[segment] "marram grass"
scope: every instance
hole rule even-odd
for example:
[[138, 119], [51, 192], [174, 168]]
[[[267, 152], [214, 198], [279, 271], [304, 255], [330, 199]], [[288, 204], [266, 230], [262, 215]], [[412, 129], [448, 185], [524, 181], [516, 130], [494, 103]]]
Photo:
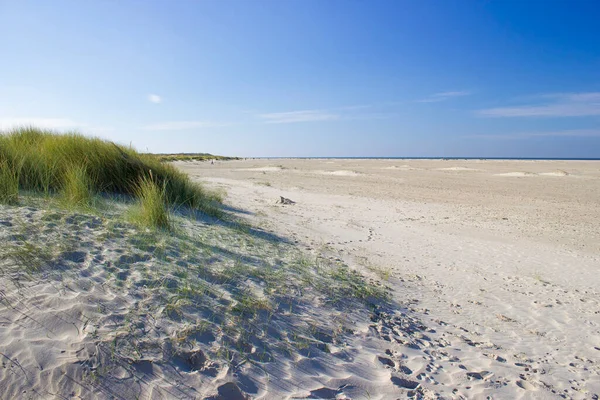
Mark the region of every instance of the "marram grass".
[[91, 206], [95, 195], [94, 190], [94, 184], [93, 179], [83, 166], [76, 165], [65, 171], [61, 192], [63, 199], [66, 204], [81, 207], [87, 207]]
[[0, 134], [0, 202], [14, 202], [18, 197], [14, 181], [18, 180], [18, 189], [46, 195], [61, 194], [63, 198], [74, 203], [86, 203], [94, 193], [138, 195], [140, 183], [145, 179], [150, 179], [162, 190], [165, 203], [173, 207], [183, 206], [199, 210], [213, 216], [219, 216], [221, 212], [219, 205], [221, 199], [218, 194], [207, 191], [201, 186], [191, 181], [188, 176], [169, 165], [163, 163], [155, 156], [138, 153], [134, 150], [100, 139], [87, 137], [76, 133], [58, 134], [53, 132], [32, 127], [23, 127]]
[[19, 173], [18, 168], [12, 168], [5, 162], [0, 162], [0, 203], [14, 205], [18, 203], [19, 197]]
[[132, 222], [136, 223], [142, 226], [147, 226], [164, 229], [169, 229], [171, 225], [168, 207], [166, 200], [166, 182], [161, 186], [157, 185], [150, 176], [141, 179], [136, 188], [136, 195], [138, 202], [137, 207], [132, 211], [131, 216]]

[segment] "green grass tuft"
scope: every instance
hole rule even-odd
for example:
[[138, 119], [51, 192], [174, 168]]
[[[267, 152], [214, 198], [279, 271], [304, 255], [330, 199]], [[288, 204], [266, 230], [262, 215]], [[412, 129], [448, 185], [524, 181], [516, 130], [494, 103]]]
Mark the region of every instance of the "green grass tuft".
[[164, 188], [164, 197], [167, 203], [174, 207], [184, 206], [199, 210], [210, 215], [218, 217], [222, 215], [219, 203], [223, 200], [221, 195], [208, 191], [171, 165], [163, 163], [157, 156], [139, 153], [132, 149], [121, 146], [111, 142], [74, 133], [60, 134], [31, 127], [23, 127], [0, 134], [0, 162], [3, 171], [1, 177], [3, 198], [14, 199], [14, 171], [18, 171], [19, 189], [49, 195], [61, 192], [70, 196], [77, 201], [88, 199], [88, 193], [101, 193], [137, 195], [140, 180], [150, 175], [158, 187]]
[[64, 181], [62, 189], [62, 196], [65, 203], [72, 206], [79, 207], [86, 207], [91, 206], [94, 198], [94, 185], [93, 181], [89, 176], [85, 168], [80, 166], [73, 166], [65, 172]]
[[19, 174], [18, 169], [12, 166], [5, 162], [0, 162], [0, 203], [14, 205], [18, 203], [19, 197]]
[[164, 229], [168, 229], [171, 227], [169, 211], [166, 202], [166, 189], [167, 183], [165, 182], [162, 187], [155, 183], [149, 176], [141, 179], [136, 188], [136, 196], [138, 200], [138, 206], [131, 215], [132, 221], [137, 224], [146, 227]]

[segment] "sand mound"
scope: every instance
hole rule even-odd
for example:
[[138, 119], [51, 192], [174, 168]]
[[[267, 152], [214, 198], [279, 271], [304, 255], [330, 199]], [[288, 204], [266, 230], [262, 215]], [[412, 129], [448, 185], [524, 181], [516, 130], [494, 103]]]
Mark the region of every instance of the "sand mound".
[[447, 167], [445, 168], [438, 168], [435, 170], [442, 171], [481, 171], [480, 169], [464, 167]]
[[245, 171], [272, 172], [280, 171], [285, 169], [279, 166], [268, 166], [266, 167], [262, 167], [250, 168], [238, 169], [241, 171]]
[[387, 167], [383, 167], [382, 169], [389, 170], [420, 170], [420, 168], [416, 168], [406, 164], [398, 166], [395, 166], [397, 165]]
[[516, 172], [511, 172], [505, 173], [495, 174], [495, 176], [517, 177], [521, 177], [538, 176], [538, 174], [530, 172], [526, 172], [518, 171]]
[[561, 170], [555, 170], [557, 171], [542, 173], [540, 173], [540, 175], [547, 176], [552, 176], [559, 177], [568, 176], [569, 174], [568, 172]]
[[348, 170], [338, 170], [334, 171], [317, 171], [318, 174], [328, 175], [341, 176], [357, 176], [362, 175], [362, 173], [354, 171]]

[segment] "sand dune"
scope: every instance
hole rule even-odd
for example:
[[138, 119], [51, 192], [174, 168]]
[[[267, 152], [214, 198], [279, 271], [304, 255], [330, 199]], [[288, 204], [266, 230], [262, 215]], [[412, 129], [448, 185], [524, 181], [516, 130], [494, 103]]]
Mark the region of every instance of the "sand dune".
[[568, 172], [560, 170], [556, 170], [558, 171], [548, 172], [539, 173], [541, 174], [539, 175], [546, 176], [555, 176], [560, 177], [567, 176], [571, 175]]
[[441, 171], [481, 171], [481, 169], [466, 167], [447, 167], [445, 168], [436, 168], [436, 170]]
[[400, 166], [393, 165], [395, 166], [390, 166], [381, 168], [381, 169], [392, 170], [419, 170], [419, 168], [416, 168], [406, 164], [402, 165], [398, 165]]
[[544, 176], [565, 177], [571, 175], [567, 172], [562, 170], [556, 170], [558, 171], [546, 172], [541, 172], [537, 173], [533, 172], [526, 172], [522, 171], [502, 173], [495, 174], [495, 176], [519, 177], [527, 177]]
[[517, 172], [511, 172], [495, 174], [495, 176], [518, 177], [530, 177], [537, 176], [540, 174], [531, 172], [515, 171]]
[[342, 176], [357, 176], [362, 175], [362, 173], [350, 170], [337, 170], [335, 171], [317, 171], [317, 173], [325, 175]]
[[283, 170], [283, 168], [279, 166], [267, 166], [263, 167], [245, 168], [241, 168], [237, 170], [244, 171], [248, 171], [267, 172], [275, 172]]

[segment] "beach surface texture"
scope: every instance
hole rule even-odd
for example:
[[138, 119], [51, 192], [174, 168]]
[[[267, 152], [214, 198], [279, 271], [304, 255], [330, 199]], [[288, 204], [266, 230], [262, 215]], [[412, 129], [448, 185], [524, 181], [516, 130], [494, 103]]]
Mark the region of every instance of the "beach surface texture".
[[255, 159], [227, 161], [176, 161], [171, 164], [225, 199], [215, 216], [184, 208], [170, 210], [164, 230], [136, 224], [135, 203], [122, 197], [96, 196], [97, 207], [65, 208], [59, 200], [22, 194], [18, 200], [0, 206], [0, 399], [405, 399], [598, 399], [600, 384], [600, 162], [576, 161]]
[[[356, 328], [364, 337], [352, 351], [353, 359], [314, 368], [312, 381], [323, 383], [309, 388], [309, 380], [293, 378], [298, 364], [289, 363], [289, 378], [308, 391], [325, 387], [340, 398], [403, 398], [407, 396], [442, 398], [548, 399], [553, 398], [597, 399], [600, 394], [600, 161], [445, 160], [263, 159], [215, 163], [177, 163], [177, 168], [228, 193], [227, 201], [248, 212], [247, 217], [255, 223], [297, 242], [308, 251], [320, 252], [327, 249], [358, 270], [375, 273], [390, 287], [397, 309], [374, 319], [368, 326]], [[281, 197], [294, 201], [291, 205], [276, 204]], [[369, 397], [358, 397], [356, 387], [362, 387]], [[417, 322], [418, 328], [410, 327], [406, 319]]]

